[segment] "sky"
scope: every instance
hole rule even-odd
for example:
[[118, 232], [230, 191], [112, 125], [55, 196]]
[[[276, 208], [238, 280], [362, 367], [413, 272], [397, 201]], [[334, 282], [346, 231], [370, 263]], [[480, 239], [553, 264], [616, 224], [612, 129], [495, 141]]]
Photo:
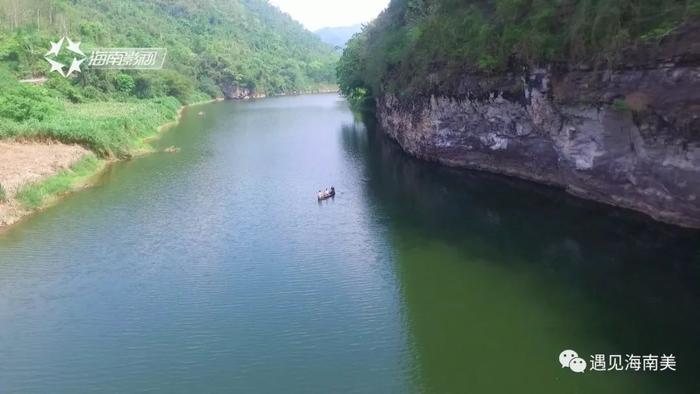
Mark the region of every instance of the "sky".
[[313, 31], [323, 27], [332, 27], [345, 26], [368, 22], [375, 18], [388, 4], [390, 0], [270, 0], [271, 3], [290, 15], [295, 19], [300, 22], [308, 29]]

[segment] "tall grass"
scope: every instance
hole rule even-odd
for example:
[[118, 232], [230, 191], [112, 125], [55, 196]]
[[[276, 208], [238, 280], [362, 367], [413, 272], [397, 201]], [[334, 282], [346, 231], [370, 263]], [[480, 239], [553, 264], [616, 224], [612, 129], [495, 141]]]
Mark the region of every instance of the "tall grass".
[[87, 155], [78, 162], [73, 165], [69, 170], [65, 170], [54, 176], [36, 184], [31, 184], [21, 187], [17, 192], [16, 197], [25, 209], [32, 210], [42, 207], [49, 199], [66, 193], [72, 190], [76, 184], [95, 173], [103, 162], [93, 155]]
[[97, 102], [78, 104], [64, 103], [62, 110], [47, 114], [42, 119], [32, 118], [20, 122], [12, 119], [0, 119], [0, 138], [16, 137], [34, 139], [48, 138], [67, 143], [78, 143], [92, 150], [100, 156], [105, 157], [115, 156], [119, 157], [128, 155], [131, 150], [138, 147], [143, 138], [155, 134], [159, 125], [174, 119], [180, 104], [174, 97], [128, 102]]
[[0, 203], [6, 202], [7, 200], [7, 195], [5, 190], [1, 183], [0, 186]]

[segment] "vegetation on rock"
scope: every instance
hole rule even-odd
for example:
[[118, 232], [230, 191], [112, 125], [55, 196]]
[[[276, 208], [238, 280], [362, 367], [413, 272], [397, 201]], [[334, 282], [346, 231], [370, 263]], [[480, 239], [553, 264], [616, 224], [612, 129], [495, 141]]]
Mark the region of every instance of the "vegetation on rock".
[[348, 43], [337, 68], [340, 90], [353, 101], [360, 101], [382, 89], [401, 94], [416, 94], [429, 84], [441, 86], [452, 84], [457, 76], [465, 72], [493, 73], [505, 71], [512, 65], [521, 64], [533, 66], [562, 63], [609, 64], [617, 60], [623, 47], [660, 38], [688, 19], [700, 16], [700, 0], [392, 0], [387, 10]]

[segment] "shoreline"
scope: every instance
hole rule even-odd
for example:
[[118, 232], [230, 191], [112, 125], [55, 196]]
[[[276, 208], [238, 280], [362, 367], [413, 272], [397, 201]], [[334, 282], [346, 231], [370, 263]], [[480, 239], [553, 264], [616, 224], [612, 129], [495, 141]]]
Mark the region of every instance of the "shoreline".
[[185, 110], [189, 108], [212, 103], [218, 102], [225, 101], [225, 98], [221, 97], [212, 99], [193, 103], [181, 106], [178, 110], [175, 119], [171, 121], [164, 123], [157, 127], [157, 132], [152, 136], [147, 137], [142, 140], [145, 142], [147, 142], [155, 140], [159, 137], [161, 133], [172, 127], [176, 126], [180, 121], [182, 117]]
[[[59, 203], [62, 199], [87, 188], [94, 186], [102, 173], [111, 165], [117, 162], [127, 160], [155, 152], [155, 150], [147, 147], [149, 143], [156, 140], [169, 129], [178, 125], [184, 113], [189, 108], [221, 101], [225, 98], [216, 98], [209, 100], [197, 102], [181, 106], [177, 111], [175, 118], [158, 126], [152, 134], [137, 141], [139, 147], [126, 158], [122, 159], [108, 158], [98, 158], [94, 152], [88, 151], [68, 166], [51, 175], [28, 182], [16, 188], [10, 197], [8, 194], [6, 201], [0, 203], [9, 212], [6, 217], [0, 216], [0, 235], [6, 232], [11, 228], [38, 213]], [[48, 194], [39, 194], [40, 201], [34, 206], [27, 206], [27, 203], [22, 201], [20, 194], [28, 194], [27, 191], [33, 191], [45, 188], [49, 190]], [[96, 160], [85, 174], [85, 168], [75, 168], [85, 161], [91, 161], [91, 156]], [[57, 182], [60, 178], [63, 182], [65, 187], [52, 188], [51, 183]]]
[[[229, 100], [234, 101], [245, 101], [245, 99], [227, 99], [223, 97], [218, 97], [213, 99], [196, 102], [190, 104], [182, 105], [177, 111], [174, 119], [157, 126], [152, 134], [135, 141], [138, 147], [132, 150], [126, 158], [116, 158], [112, 157], [104, 158], [97, 157], [94, 151], [89, 150], [68, 166], [51, 175], [25, 183], [20, 188], [25, 189], [52, 189], [51, 184], [59, 179], [70, 184], [66, 187], [62, 187], [52, 192], [41, 194], [41, 199], [39, 203], [33, 206], [27, 206], [21, 201], [16, 190], [11, 197], [7, 195], [7, 201], [0, 203], [0, 207], [11, 212], [2, 217], [3, 210], [0, 208], [0, 236], [15, 226], [34, 215], [59, 203], [65, 198], [77, 192], [94, 186], [102, 173], [114, 163], [128, 160], [156, 152], [149, 144], [161, 137], [163, 133], [179, 124], [184, 113], [187, 109], [207, 104]], [[91, 157], [95, 157], [97, 164], [87, 173], [76, 171], [75, 166]], [[312, 92], [299, 92], [295, 94], [288, 94], [257, 97], [253, 99], [262, 99], [272, 97], [295, 95], [324, 94], [338, 93], [335, 90]], [[48, 142], [62, 144], [54, 140]]]

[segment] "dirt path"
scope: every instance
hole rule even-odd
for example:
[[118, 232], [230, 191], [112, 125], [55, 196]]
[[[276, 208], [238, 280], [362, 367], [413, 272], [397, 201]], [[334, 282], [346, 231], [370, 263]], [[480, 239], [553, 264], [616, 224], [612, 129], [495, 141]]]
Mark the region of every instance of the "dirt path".
[[52, 142], [48, 143], [0, 141], [0, 184], [5, 189], [7, 202], [0, 202], [0, 227], [14, 222], [25, 213], [14, 197], [18, 189], [23, 185], [36, 182], [56, 174], [62, 170], [68, 168], [90, 152], [84, 148], [77, 145], [69, 145]]

